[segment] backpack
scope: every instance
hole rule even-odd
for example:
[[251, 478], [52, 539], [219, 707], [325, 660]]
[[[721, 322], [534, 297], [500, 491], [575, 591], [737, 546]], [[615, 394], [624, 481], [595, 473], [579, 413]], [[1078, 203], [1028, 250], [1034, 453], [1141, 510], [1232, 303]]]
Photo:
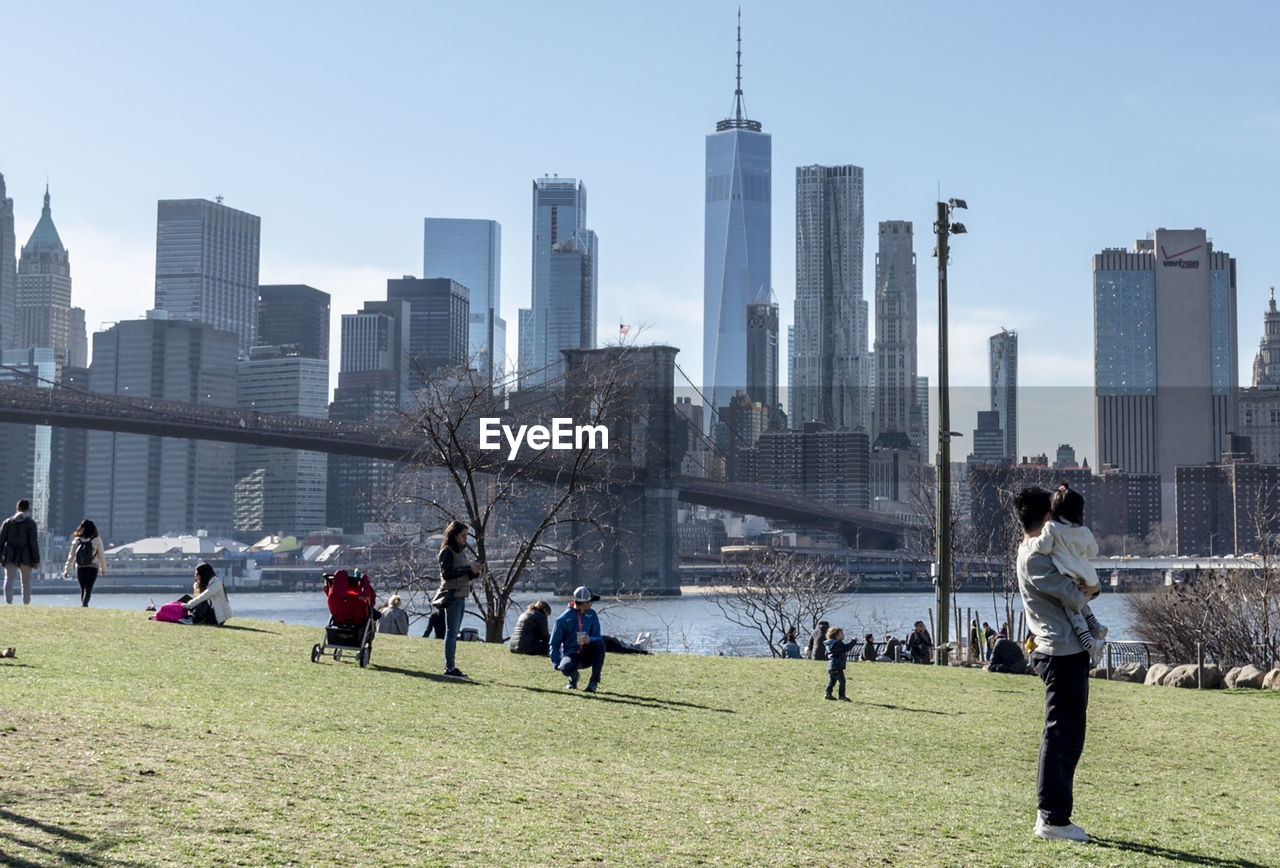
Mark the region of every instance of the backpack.
[[93, 540], [87, 539], [83, 537], [78, 537], [75, 544], [74, 560], [77, 567], [86, 567], [94, 565], [95, 557]]

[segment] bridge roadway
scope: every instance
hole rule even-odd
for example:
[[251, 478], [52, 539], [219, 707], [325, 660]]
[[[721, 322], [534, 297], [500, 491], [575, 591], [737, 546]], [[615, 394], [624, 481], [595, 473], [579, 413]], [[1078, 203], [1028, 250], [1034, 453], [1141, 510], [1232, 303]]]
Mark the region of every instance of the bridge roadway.
[[[4, 422], [239, 443], [405, 462], [418, 452], [421, 442], [384, 425], [275, 414], [173, 401], [0, 383], [0, 420]], [[900, 547], [904, 526], [900, 521], [871, 510], [836, 505], [748, 485], [724, 483], [689, 477], [673, 478], [681, 502], [832, 530], [868, 548], [893, 549]], [[545, 481], [554, 482], [555, 468], [548, 468]]]

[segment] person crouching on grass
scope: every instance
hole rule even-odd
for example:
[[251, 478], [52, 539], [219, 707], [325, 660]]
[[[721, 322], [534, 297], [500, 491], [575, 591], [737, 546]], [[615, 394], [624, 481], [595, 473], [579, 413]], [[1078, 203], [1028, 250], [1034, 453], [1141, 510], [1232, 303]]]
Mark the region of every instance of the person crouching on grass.
[[585, 690], [595, 692], [598, 687], [605, 655], [605, 647], [597, 614], [591, 610], [592, 604], [601, 598], [585, 586], [580, 586], [574, 591], [572, 604], [556, 621], [551, 635], [549, 653], [550, 659], [557, 670], [569, 678], [565, 689], [576, 690], [581, 667], [591, 664], [591, 678]]
[[850, 701], [846, 695], [846, 683], [845, 670], [848, 654], [855, 644], [853, 641], [845, 642], [843, 630], [838, 627], [830, 627], [826, 634], [827, 666], [829, 677], [824, 699], [831, 700], [837, 699], [832, 694], [833, 687], [839, 686], [838, 697], [840, 701]]

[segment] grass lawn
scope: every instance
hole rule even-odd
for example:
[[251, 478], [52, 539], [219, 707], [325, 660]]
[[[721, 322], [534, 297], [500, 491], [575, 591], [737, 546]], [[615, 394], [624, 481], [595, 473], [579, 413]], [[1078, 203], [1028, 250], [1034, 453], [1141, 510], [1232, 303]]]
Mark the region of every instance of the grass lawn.
[[94, 609], [0, 606], [0, 646], [17, 645], [18, 658], [0, 661], [0, 863], [7, 865], [606, 865], [898, 866], [937, 865], [1280, 866], [1275, 810], [1280, 801], [1280, 691], [1206, 693], [1093, 681], [1088, 744], [1077, 778], [1075, 819], [1099, 839], [1087, 847], [1033, 839], [1034, 777], [1044, 697], [1039, 679], [933, 667], [852, 664], [848, 671], [853, 704], [822, 701], [823, 663], [668, 655], [609, 657], [601, 695], [569, 693], [545, 659], [512, 655], [502, 646], [459, 644], [458, 665], [473, 678], [461, 683], [442, 678], [442, 642], [414, 637], [378, 637], [370, 668], [308, 657], [320, 629], [236, 619], [224, 630], [153, 623], [143, 614]]

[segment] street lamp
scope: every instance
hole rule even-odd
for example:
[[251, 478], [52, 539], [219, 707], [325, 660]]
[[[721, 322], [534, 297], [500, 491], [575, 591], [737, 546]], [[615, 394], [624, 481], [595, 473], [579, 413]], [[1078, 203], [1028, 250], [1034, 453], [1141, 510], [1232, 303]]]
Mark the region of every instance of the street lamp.
[[934, 253], [938, 259], [938, 317], [939, 413], [936, 506], [936, 577], [937, 635], [935, 639], [935, 663], [947, 666], [952, 586], [950, 459], [950, 439], [959, 432], [952, 432], [950, 424], [948, 358], [947, 293], [948, 240], [951, 235], [967, 233], [963, 223], [950, 222], [953, 209], [967, 209], [967, 203], [962, 199], [951, 198], [948, 202], [937, 202], [937, 214], [934, 226], [937, 242]]

